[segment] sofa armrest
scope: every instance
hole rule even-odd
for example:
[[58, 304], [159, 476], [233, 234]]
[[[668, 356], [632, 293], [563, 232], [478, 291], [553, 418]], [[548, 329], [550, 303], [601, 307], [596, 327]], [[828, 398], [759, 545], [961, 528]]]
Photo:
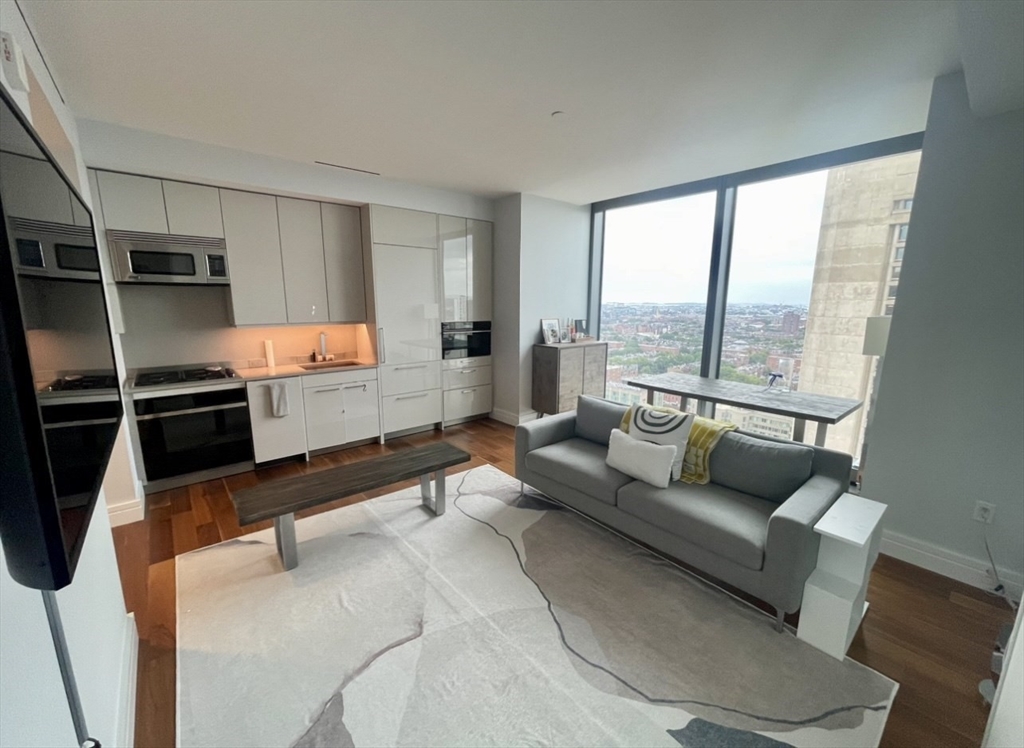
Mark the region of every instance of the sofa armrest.
[[575, 436], [576, 413], [573, 411], [531, 421], [516, 427], [515, 444], [516, 472], [521, 476], [524, 467], [526, 455], [530, 452], [545, 446], [567, 440]]
[[799, 608], [804, 584], [816, 566], [820, 538], [812, 529], [817, 522], [847, 488], [848, 482], [827, 475], [815, 474], [788, 499], [780, 505], [769, 518], [763, 571], [765, 584], [775, 607], [781, 607], [787, 612], [794, 612]]

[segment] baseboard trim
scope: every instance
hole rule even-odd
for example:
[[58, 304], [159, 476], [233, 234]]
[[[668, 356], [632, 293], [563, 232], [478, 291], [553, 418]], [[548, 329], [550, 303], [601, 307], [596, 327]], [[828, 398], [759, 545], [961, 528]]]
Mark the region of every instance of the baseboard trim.
[[123, 639], [122, 666], [120, 689], [120, 699], [117, 728], [117, 745], [121, 748], [134, 748], [137, 682], [138, 664], [138, 648], [139, 642], [134, 613], [129, 613], [126, 618], [125, 630]]
[[108, 505], [107, 509], [109, 514], [111, 527], [115, 527], [143, 520], [145, 517], [145, 505], [143, 500], [134, 499], [129, 501]]
[[[989, 575], [989, 566], [986, 560], [973, 558], [902, 534], [883, 530], [880, 552], [944, 576], [957, 580], [978, 588], [990, 590], [995, 586], [995, 582]], [[1000, 578], [1012, 597], [1017, 600], [1021, 599], [1024, 588], [1024, 574], [1002, 567], [998, 567]]]
[[518, 414], [514, 414], [508, 411], [499, 409], [496, 409], [491, 412], [490, 417], [495, 420], [508, 425], [515, 426], [519, 425], [519, 419]]

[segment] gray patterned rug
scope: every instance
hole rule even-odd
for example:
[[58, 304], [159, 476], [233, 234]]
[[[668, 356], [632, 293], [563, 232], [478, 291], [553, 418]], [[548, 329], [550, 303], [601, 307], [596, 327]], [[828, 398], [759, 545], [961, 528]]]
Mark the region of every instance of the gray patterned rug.
[[178, 744], [182, 746], [475, 746], [494, 745], [615, 746], [877, 746], [898, 684], [852, 661], [839, 662], [787, 634], [776, 634], [767, 617], [570, 511], [519, 492], [519, 482], [492, 467], [482, 467], [448, 478], [448, 512], [439, 519], [420, 506], [418, 487], [298, 521], [300, 565], [282, 573], [269, 530], [182, 555], [177, 558], [178, 654]]

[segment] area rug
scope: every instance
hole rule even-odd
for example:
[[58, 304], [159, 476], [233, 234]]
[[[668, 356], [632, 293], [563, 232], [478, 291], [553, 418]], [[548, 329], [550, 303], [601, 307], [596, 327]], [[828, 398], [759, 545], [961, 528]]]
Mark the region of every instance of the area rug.
[[569, 510], [520, 491], [520, 482], [490, 466], [448, 477], [448, 513], [438, 518], [421, 506], [418, 487], [297, 521], [299, 566], [283, 573], [269, 529], [177, 557], [177, 741], [180, 746], [704, 746], [877, 746], [897, 687], [893, 681], [852, 661], [839, 662], [788, 634], [778, 634], [763, 614]]

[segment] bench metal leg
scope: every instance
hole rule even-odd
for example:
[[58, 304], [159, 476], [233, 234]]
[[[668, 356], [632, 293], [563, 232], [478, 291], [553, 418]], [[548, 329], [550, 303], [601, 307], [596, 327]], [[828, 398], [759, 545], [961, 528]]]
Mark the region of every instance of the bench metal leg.
[[285, 571], [293, 570], [298, 564], [297, 548], [295, 530], [295, 518], [293, 513], [274, 518], [275, 539], [278, 553]]
[[430, 473], [420, 475], [421, 496], [423, 505], [428, 507], [435, 515], [440, 516], [445, 513], [446, 506], [445, 469], [434, 472], [435, 484], [434, 496], [431, 495], [430, 478]]

